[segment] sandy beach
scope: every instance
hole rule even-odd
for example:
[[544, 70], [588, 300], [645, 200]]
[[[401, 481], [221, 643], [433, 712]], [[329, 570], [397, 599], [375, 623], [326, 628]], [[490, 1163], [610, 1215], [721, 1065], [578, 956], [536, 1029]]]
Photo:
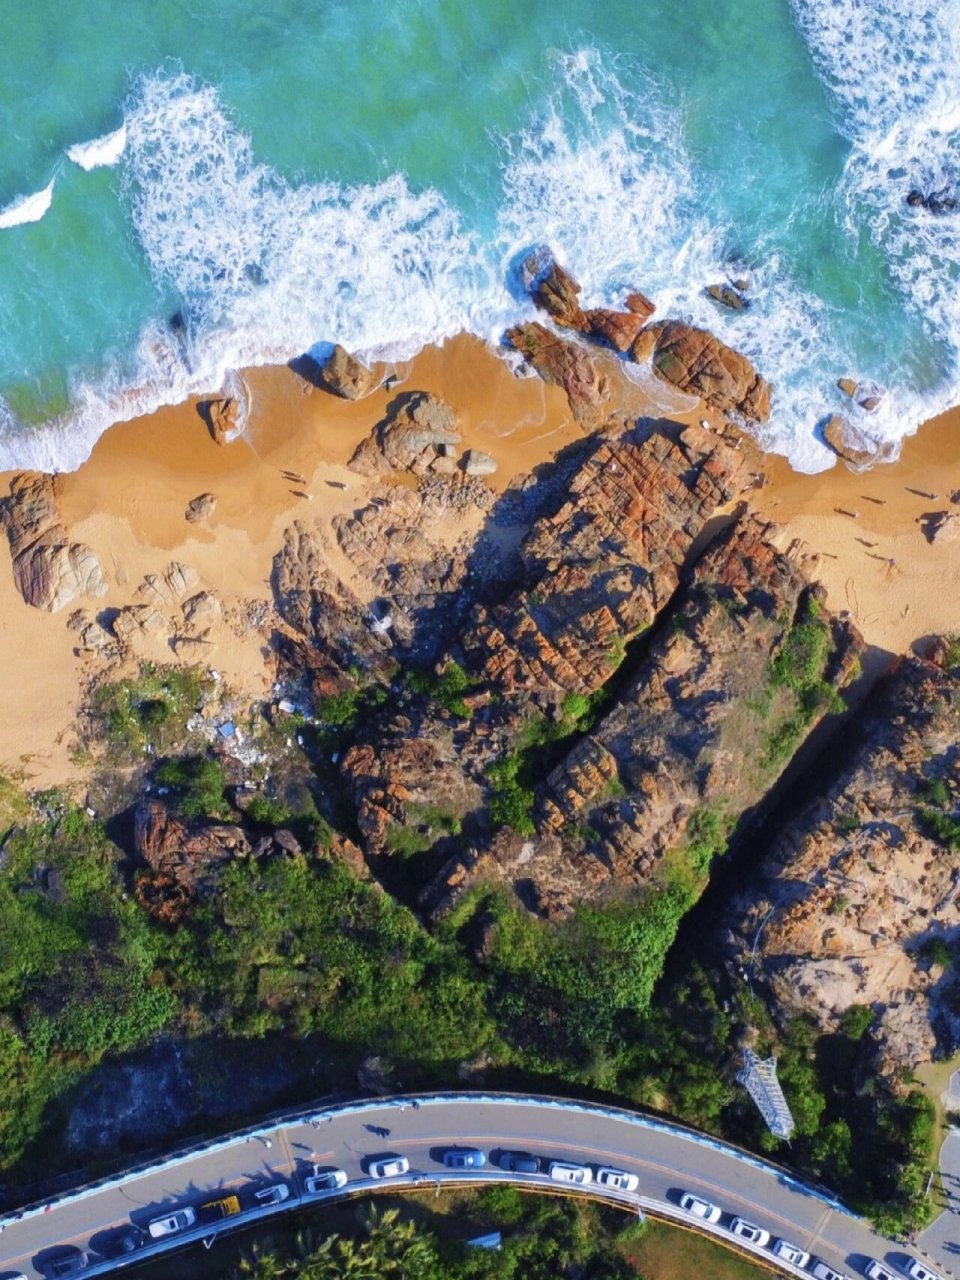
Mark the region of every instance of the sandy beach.
[[[77, 760], [76, 714], [83, 688], [103, 667], [102, 659], [77, 654], [78, 629], [67, 624], [78, 606], [90, 617], [105, 617], [140, 600], [150, 574], [159, 580], [173, 562], [193, 568], [199, 589], [215, 593], [223, 610], [202, 643], [202, 663], [218, 671], [229, 685], [254, 695], [269, 688], [274, 669], [265, 647], [265, 624], [276, 625], [270, 582], [272, 560], [294, 519], [326, 527], [335, 515], [361, 507], [369, 484], [344, 465], [399, 391], [430, 390], [456, 408], [466, 448], [483, 449], [500, 463], [491, 483], [499, 490], [582, 435], [562, 392], [534, 378], [517, 378], [481, 341], [464, 336], [439, 349], [428, 348], [399, 373], [400, 383], [352, 404], [311, 386], [285, 366], [246, 373], [253, 399], [245, 435], [226, 447], [215, 443], [192, 402], [110, 429], [80, 470], [58, 478], [58, 501], [69, 536], [94, 548], [109, 584], [108, 595], [50, 615], [27, 606], [14, 587], [9, 554], [0, 555], [0, 662], [6, 675], [6, 713], [0, 738], [0, 770], [40, 787], [82, 780], [85, 765]], [[921, 522], [933, 512], [953, 509], [948, 498], [960, 475], [960, 411], [953, 411], [905, 443], [901, 460], [859, 476], [841, 463], [821, 476], [799, 476], [779, 457], [764, 458], [766, 485], [751, 496], [756, 510], [779, 525], [782, 546], [801, 538], [834, 608], [849, 610], [872, 646], [878, 667], [928, 634], [956, 629], [960, 566], [951, 543], [928, 543]], [[177, 662], [167, 633], [138, 637], [125, 664]], [[452, 545], [482, 517], [477, 513], [452, 518], [434, 534]], [[193, 525], [184, 518], [188, 502], [204, 492], [216, 496], [214, 515]], [[354, 574], [349, 583], [362, 599], [372, 593]], [[345, 562], [336, 566], [346, 578], [354, 572]], [[678, 416], [703, 417], [699, 408]]]

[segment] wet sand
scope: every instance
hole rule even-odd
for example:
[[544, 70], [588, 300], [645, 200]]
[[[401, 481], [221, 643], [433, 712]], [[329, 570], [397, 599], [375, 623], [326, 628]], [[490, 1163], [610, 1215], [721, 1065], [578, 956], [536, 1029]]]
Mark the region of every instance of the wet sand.
[[[479, 448], [495, 456], [500, 468], [490, 481], [498, 490], [582, 436], [562, 393], [534, 378], [517, 378], [482, 342], [464, 335], [440, 349], [427, 349], [401, 371], [402, 383], [351, 404], [311, 386], [285, 367], [252, 370], [245, 375], [254, 398], [245, 435], [226, 447], [215, 444], [192, 402], [110, 429], [79, 471], [59, 478], [60, 509], [71, 539], [94, 547], [110, 585], [108, 596], [49, 615], [26, 606], [14, 588], [9, 556], [0, 553], [0, 667], [4, 674], [6, 714], [0, 728], [0, 771], [25, 776], [33, 787], [82, 779], [85, 766], [76, 760], [75, 720], [82, 689], [103, 662], [75, 655], [77, 632], [66, 625], [76, 607], [94, 616], [138, 602], [138, 587], [147, 574], [161, 575], [173, 560], [192, 566], [224, 607], [225, 617], [208, 635], [202, 661], [246, 693], [266, 692], [274, 674], [261, 629], [245, 627], [246, 614], [271, 609], [270, 573], [285, 530], [296, 519], [326, 527], [333, 516], [363, 506], [370, 484], [344, 465], [398, 393], [431, 390], [457, 409], [465, 448]], [[951, 412], [905, 443], [901, 460], [858, 477], [842, 465], [816, 478], [795, 475], [781, 458], [764, 458], [767, 485], [751, 497], [757, 511], [782, 526], [776, 538], [784, 546], [797, 537], [821, 554], [815, 572], [827, 586], [832, 607], [849, 610], [878, 652], [901, 653], [926, 634], [960, 629], [960, 559], [953, 544], [929, 544], [917, 519], [951, 507], [948, 493], [960, 484], [960, 411]], [[165, 636], [139, 644], [131, 661], [174, 662], [175, 656]], [[212, 519], [191, 525], [183, 516], [188, 502], [206, 491], [217, 496]], [[480, 517], [454, 517], [439, 535], [451, 545]], [[659, 395], [648, 406], [659, 417], [670, 400]], [[349, 585], [364, 599], [373, 592], [354, 576]], [[683, 420], [704, 416], [700, 409], [684, 409]]]

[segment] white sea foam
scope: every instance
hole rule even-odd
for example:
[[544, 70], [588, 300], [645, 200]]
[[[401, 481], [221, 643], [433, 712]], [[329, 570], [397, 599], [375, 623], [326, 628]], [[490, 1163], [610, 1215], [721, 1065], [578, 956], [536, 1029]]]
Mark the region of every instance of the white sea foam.
[[53, 178], [45, 188], [32, 194], [19, 196], [0, 210], [0, 230], [41, 220], [51, 206], [56, 178]]
[[897, 440], [960, 399], [960, 301], [955, 284], [960, 274], [960, 212], [940, 214], [907, 206], [905, 197], [912, 188], [960, 200], [960, 0], [844, 0], [793, 0], [796, 16], [816, 64], [836, 99], [838, 126], [853, 144], [836, 197], [838, 220], [853, 247], [865, 228], [882, 255], [916, 332], [912, 343], [901, 335], [900, 342], [911, 349], [900, 352], [898, 383], [876, 413], [860, 424], [880, 439]]
[[126, 125], [122, 124], [117, 130], [87, 142], [73, 145], [67, 148], [66, 154], [70, 160], [84, 170], [89, 171], [99, 167], [109, 167], [118, 163], [126, 147], [127, 135]]

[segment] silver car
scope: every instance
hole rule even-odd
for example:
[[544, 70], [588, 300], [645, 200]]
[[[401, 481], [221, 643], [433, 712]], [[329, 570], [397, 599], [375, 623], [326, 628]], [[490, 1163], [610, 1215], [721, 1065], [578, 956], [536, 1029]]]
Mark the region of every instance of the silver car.
[[162, 1238], [185, 1230], [194, 1224], [196, 1220], [196, 1211], [190, 1206], [155, 1219], [148, 1224], [148, 1233], [153, 1239]]

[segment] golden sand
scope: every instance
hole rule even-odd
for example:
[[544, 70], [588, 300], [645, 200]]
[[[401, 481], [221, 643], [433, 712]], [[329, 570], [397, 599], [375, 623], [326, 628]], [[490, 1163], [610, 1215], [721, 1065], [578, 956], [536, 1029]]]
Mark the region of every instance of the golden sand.
[[[562, 393], [534, 378], [518, 378], [482, 343], [465, 335], [439, 349], [426, 349], [403, 371], [402, 385], [352, 404], [313, 388], [283, 366], [246, 373], [253, 404], [244, 436], [226, 447], [214, 443], [193, 403], [167, 408], [147, 418], [115, 426], [100, 439], [87, 463], [59, 480], [61, 515], [72, 539], [90, 544], [99, 557], [111, 589], [101, 601], [77, 601], [91, 616], [135, 603], [145, 575], [161, 575], [173, 560], [190, 565], [223, 603], [226, 618], [209, 635], [203, 659], [229, 683], [250, 693], [266, 689], [273, 675], [261, 630], [245, 630], [241, 619], [252, 602], [271, 607], [270, 569], [286, 528], [296, 519], [326, 527], [333, 516], [363, 506], [370, 485], [343, 465], [399, 391], [431, 390], [457, 409], [465, 447], [491, 452], [500, 465], [491, 481], [498, 489], [582, 436]], [[918, 518], [949, 507], [948, 494], [960, 481], [960, 416], [951, 413], [906, 442], [901, 460], [859, 477], [842, 465], [819, 477], [797, 476], [780, 458], [766, 458], [767, 486], [753, 496], [758, 511], [783, 526], [777, 536], [783, 546], [798, 537], [822, 555], [817, 570], [836, 609], [849, 609], [872, 646], [898, 654], [929, 633], [960, 629], [957, 600], [960, 559], [951, 545], [927, 544]], [[97, 666], [74, 652], [78, 634], [66, 625], [72, 608], [52, 616], [26, 606], [14, 588], [9, 557], [0, 553], [0, 668], [4, 672], [5, 714], [0, 725], [0, 770], [24, 774], [35, 787], [83, 778], [83, 768], [75, 760], [75, 719], [83, 688]], [[183, 515], [188, 502], [205, 491], [217, 496], [211, 520], [191, 525]], [[176, 660], [166, 636], [139, 644], [135, 659]], [[468, 516], [439, 532], [451, 544], [468, 528]], [[362, 598], [371, 592], [356, 579], [350, 583]], [[685, 419], [703, 416], [698, 408], [681, 415]]]

